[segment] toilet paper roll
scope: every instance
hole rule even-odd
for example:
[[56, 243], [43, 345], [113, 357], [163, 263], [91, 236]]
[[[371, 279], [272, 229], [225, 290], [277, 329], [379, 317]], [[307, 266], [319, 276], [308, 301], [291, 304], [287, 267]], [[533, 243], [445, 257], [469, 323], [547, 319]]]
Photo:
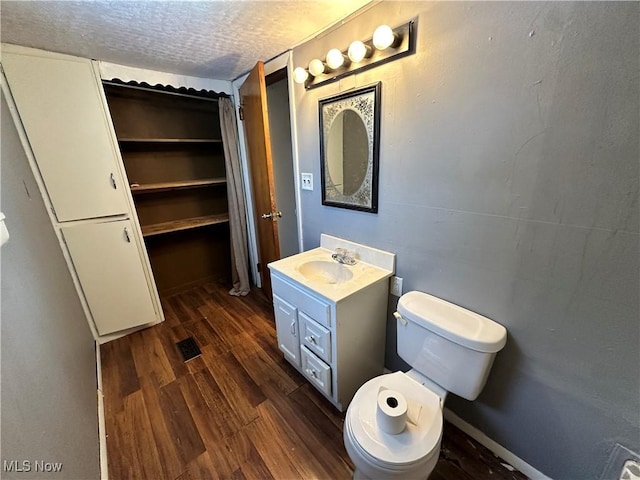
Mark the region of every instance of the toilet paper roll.
[[400, 393], [396, 391], [382, 387], [379, 391], [377, 402], [377, 410], [376, 414], [378, 426], [387, 433], [392, 434], [400, 434], [404, 429], [406, 424], [408, 405], [404, 396]]

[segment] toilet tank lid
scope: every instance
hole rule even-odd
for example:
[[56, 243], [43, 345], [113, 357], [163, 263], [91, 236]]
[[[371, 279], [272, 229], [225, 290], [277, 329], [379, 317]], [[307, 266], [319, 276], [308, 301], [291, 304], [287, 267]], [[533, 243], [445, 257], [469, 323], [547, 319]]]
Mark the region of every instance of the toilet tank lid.
[[447, 339], [460, 345], [480, 352], [493, 353], [497, 352], [503, 348], [506, 342], [506, 329], [501, 325], [490, 319], [444, 300], [422, 292], [413, 291], [402, 295], [398, 303], [398, 312], [407, 319]]

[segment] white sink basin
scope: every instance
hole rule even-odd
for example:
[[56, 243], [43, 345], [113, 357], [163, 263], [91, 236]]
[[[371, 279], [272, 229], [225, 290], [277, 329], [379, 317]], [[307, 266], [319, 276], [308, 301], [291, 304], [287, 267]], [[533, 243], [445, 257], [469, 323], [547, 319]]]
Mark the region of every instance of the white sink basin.
[[299, 264], [298, 269], [299, 273], [308, 280], [315, 282], [329, 284], [336, 284], [345, 282], [353, 278], [353, 274], [349, 267], [335, 261], [314, 260]]
[[[268, 264], [272, 276], [286, 279], [294, 282], [331, 302], [338, 302], [372, 285], [393, 275], [396, 255], [327, 235], [322, 233], [320, 247], [289, 256]], [[356, 265], [351, 265], [342, 264], [332, 259], [332, 255], [338, 248], [342, 248], [356, 252]]]

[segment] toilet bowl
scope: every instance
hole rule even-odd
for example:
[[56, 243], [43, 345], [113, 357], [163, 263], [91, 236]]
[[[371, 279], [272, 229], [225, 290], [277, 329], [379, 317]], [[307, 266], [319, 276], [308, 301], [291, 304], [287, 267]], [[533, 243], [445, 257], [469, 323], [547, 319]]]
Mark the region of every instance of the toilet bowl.
[[[439, 456], [443, 423], [442, 408], [448, 391], [473, 401], [483, 388], [496, 353], [506, 344], [506, 329], [494, 321], [458, 306], [422, 292], [409, 292], [401, 297], [395, 315], [397, 321], [397, 349], [399, 356], [413, 367], [411, 371], [386, 374], [373, 378], [360, 387], [352, 399], [345, 416], [343, 435], [346, 451], [356, 467], [353, 479], [427, 479], [435, 467]], [[407, 404], [406, 421], [400, 433], [388, 433], [389, 428], [378, 421], [378, 395], [385, 389], [393, 390], [403, 397]]]
[[[396, 372], [377, 377], [367, 382], [357, 391], [346, 413], [343, 434], [346, 450], [357, 469], [354, 478], [371, 479], [426, 479], [435, 466], [439, 456], [443, 422], [441, 397], [403, 372]], [[378, 423], [376, 414], [378, 394], [381, 388], [393, 390], [403, 395], [414, 408], [403, 431], [398, 434], [387, 434]]]

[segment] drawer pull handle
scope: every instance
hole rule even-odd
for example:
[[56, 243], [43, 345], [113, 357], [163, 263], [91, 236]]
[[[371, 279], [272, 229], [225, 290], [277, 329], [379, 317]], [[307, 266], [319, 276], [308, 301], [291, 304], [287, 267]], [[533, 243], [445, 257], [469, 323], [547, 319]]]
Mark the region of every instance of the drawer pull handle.
[[114, 189], [117, 189], [117, 186], [114, 174], [112, 172], [110, 175], [110, 180], [111, 184]]
[[290, 330], [292, 335], [295, 336], [296, 336], [295, 325], [295, 321], [293, 321], [292, 323], [291, 321]]
[[124, 230], [124, 235], [127, 242], [130, 243], [131, 241], [127, 227], [125, 227]]
[[317, 373], [315, 370], [311, 369], [305, 369], [306, 373], [316, 379], [318, 378]]
[[317, 345], [317, 339], [313, 336], [309, 336], [305, 337], [305, 339], [308, 343], [314, 344], [312, 345]]

